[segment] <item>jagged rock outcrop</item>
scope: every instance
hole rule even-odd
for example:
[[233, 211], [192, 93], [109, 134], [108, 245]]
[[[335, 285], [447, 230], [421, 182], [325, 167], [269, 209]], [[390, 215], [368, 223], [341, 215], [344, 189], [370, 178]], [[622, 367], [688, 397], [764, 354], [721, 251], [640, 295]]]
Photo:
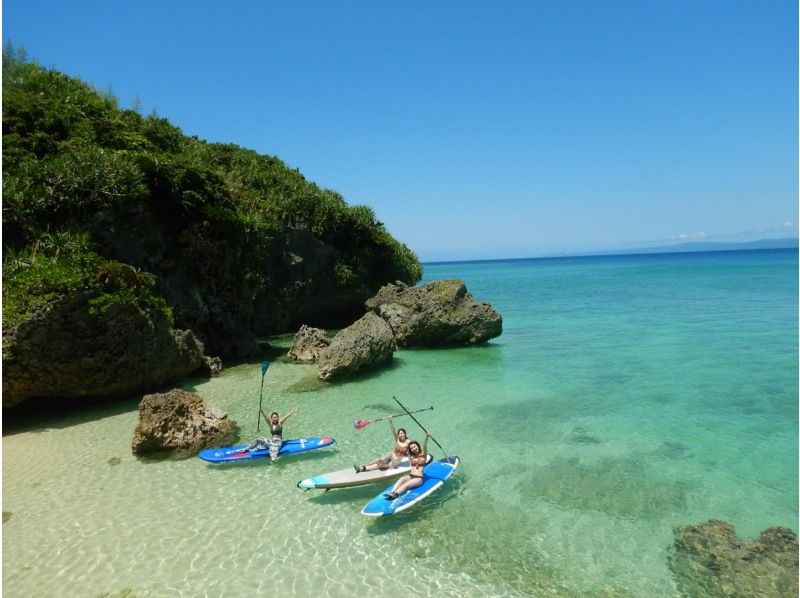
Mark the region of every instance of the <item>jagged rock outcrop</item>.
[[220, 357], [203, 356], [201, 363], [200, 370], [211, 377], [216, 377], [223, 371], [223, 363]]
[[396, 348], [395, 338], [389, 325], [374, 313], [369, 312], [350, 326], [340, 331], [332, 340], [329, 347], [321, 351], [317, 359], [318, 377], [322, 380], [331, 380], [349, 377], [356, 373], [377, 367], [390, 360]]
[[752, 541], [743, 540], [736, 535], [734, 526], [719, 520], [711, 520], [701, 524], [684, 526], [675, 530], [674, 552], [670, 557], [670, 566], [683, 595], [701, 598], [723, 596], [746, 598], [754, 596], [765, 597], [793, 597], [798, 595], [798, 544], [796, 535], [792, 530], [780, 527], [772, 527], [761, 532], [759, 539]]
[[367, 309], [377, 314], [391, 326], [399, 346], [407, 347], [418, 346], [443, 346], [481, 343], [502, 334], [502, 316], [487, 302], [477, 303], [460, 279], [434, 281], [418, 286], [410, 287], [401, 282], [386, 285], [365, 304]]
[[326, 335], [325, 331], [321, 329], [303, 325], [295, 335], [292, 348], [288, 351], [288, 356], [292, 361], [307, 362], [316, 362], [320, 352], [328, 347], [331, 341]]
[[163, 456], [168, 455], [181, 458], [192, 456], [204, 448], [234, 444], [238, 435], [238, 429], [223, 410], [206, 405], [198, 395], [177, 389], [164, 394], [152, 394], [144, 396], [139, 406], [139, 422], [134, 432], [132, 447], [133, 454], [139, 456]]
[[180, 379], [199, 369], [203, 353], [203, 346], [190, 330], [172, 330], [166, 315], [158, 310], [143, 311], [132, 305], [113, 304], [100, 313], [91, 309], [86, 296], [75, 294], [50, 309], [42, 309], [21, 323], [3, 330], [3, 407], [14, 406], [31, 397], [53, 397], [66, 398], [122, 395], [154, 388]]

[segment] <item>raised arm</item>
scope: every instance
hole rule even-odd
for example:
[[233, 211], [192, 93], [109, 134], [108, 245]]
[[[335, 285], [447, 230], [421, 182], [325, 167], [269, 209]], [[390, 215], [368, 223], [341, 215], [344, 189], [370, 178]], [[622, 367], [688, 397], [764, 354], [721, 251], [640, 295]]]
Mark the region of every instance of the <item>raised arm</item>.
[[268, 426], [270, 423], [270, 419], [265, 412], [264, 412], [262, 407], [259, 407], [259, 410], [261, 415], [264, 419]]
[[397, 433], [393, 424], [392, 420], [392, 416], [387, 416], [387, 421], [390, 427], [392, 434], [393, 441], [397, 442]]
[[296, 407], [295, 407], [289, 411], [279, 422], [282, 427], [284, 423], [291, 415], [292, 415], [298, 412], [300, 410]]
[[430, 434], [426, 432], [426, 434], [422, 449], [422, 453], [423, 455], [427, 455], [427, 449], [428, 439], [430, 438]]

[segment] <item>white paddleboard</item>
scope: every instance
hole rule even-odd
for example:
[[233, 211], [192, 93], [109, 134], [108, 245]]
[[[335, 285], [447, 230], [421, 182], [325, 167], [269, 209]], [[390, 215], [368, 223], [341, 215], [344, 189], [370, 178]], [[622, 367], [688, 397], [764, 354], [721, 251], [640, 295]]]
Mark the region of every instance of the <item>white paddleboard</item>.
[[[352, 468], [321, 474], [298, 482], [297, 487], [303, 489], [325, 489], [351, 487], [380, 482], [390, 481], [408, 473], [411, 469], [407, 458], [401, 461], [398, 467], [383, 469], [379, 469], [358, 473]], [[432, 458], [429, 454], [427, 463], [431, 462]]]

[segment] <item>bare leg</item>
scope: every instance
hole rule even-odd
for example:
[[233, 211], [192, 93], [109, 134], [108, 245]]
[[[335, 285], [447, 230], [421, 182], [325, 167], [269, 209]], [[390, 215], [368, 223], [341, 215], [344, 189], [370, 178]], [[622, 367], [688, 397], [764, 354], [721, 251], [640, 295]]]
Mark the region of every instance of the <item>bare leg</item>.
[[382, 461], [381, 462], [375, 463], [371, 463], [365, 467], [365, 471], [369, 471], [378, 469], [383, 470], [388, 469], [391, 465], [386, 463]]
[[379, 468], [379, 465], [374, 461], [366, 465], [354, 466], [356, 473], [360, 473], [374, 470]]
[[390, 459], [386, 456], [382, 456], [372, 461], [368, 464], [359, 466], [354, 465], [354, 468], [357, 474], [358, 473], [380, 469], [387, 469], [390, 467], [391, 463]]
[[404, 475], [396, 481], [392, 489], [392, 493], [396, 492], [399, 487], [404, 483], [410, 480], [411, 479], [410, 475]]
[[412, 489], [421, 485], [423, 481], [422, 478], [411, 478], [409, 475], [409, 479], [404, 482], [398, 487], [394, 491], [393, 489], [393, 494], [397, 496], [406, 492]]
[[407, 483], [412, 480], [411, 475], [405, 475], [396, 481], [393, 486], [391, 491], [385, 494], [386, 497], [392, 499], [396, 498], [400, 493], [399, 489]]

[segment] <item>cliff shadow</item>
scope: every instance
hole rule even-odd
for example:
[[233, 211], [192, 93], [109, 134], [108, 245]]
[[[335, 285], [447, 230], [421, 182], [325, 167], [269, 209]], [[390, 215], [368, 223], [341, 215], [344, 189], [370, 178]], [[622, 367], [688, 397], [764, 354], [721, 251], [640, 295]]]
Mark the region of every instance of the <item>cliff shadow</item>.
[[[33, 398], [16, 407], [3, 409], [2, 436], [28, 432], [42, 432], [48, 429], [62, 429], [138, 410], [138, 406], [144, 394], [135, 394], [116, 398], [103, 397], [97, 398]], [[172, 387], [166, 387], [151, 392], [165, 392]]]

